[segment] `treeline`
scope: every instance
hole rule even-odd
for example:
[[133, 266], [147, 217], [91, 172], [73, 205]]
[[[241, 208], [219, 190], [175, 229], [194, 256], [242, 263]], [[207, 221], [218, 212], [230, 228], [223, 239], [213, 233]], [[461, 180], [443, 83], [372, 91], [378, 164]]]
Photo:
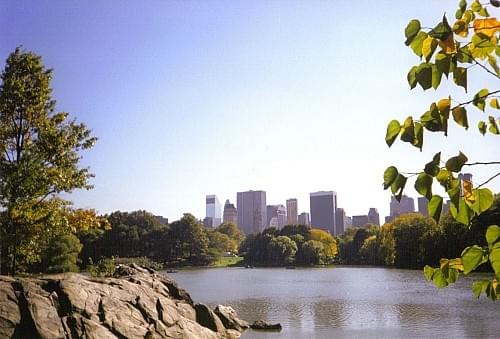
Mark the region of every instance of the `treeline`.
[[245, 263], [250, 265], [273, 266], [300, 265], [318, 265], [332, 263], [337, 253], [337, 244], [335, 239], [328, 232], [302, 225], [288, 225], [279, 230], [273, 227], [265, 229], [263, 232], [247, 236], [240, 247], [240, 254], [244, 256]]
[[447, 214], [437, 223], [431, 218], [425, 217], [418, 213], [402, 215], [393, 221], [382, 226], [368, 225], [363, 228], [349, 228], [343, 235], [338, 238], [339, 254], [336, 262], [343, 264], [379, 265], [415, 269], [425, 267], [425, 265], [438, 266], [440, 258], [455, 258], [460, 256], [463, 249], [474, 244], [486, 247], [485, 234], [487, 225], [500, 222], [500, 196], [497, 194], [493, 206], [473, 221], [470, 226], [463, 225]]
[[78, 234], [79, 239], [83, 246], [80, 256], [81, 264], [85, 267], [89, 262], [89, 257], [94, 262], [104, 257], [124, 257], [128, 258], [145, 257], [166, 265], [207, 265], [226, 253], [235, 253], [245, 236], [233, 223], [224, 223], [215, 229], [207, 229], [192, 215], [186, 214], [181, 219], [170, 224], [163, 224], [153, 215], [145, 211], [125, 212], [118, 211], [104, 217], [110, 225], [107, 229], [95, 228], [87, 230]]

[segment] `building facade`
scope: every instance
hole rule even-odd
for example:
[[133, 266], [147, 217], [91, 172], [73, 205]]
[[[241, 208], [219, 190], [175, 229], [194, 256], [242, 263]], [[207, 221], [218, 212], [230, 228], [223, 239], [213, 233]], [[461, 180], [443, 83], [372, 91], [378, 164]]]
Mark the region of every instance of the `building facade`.
[[380, 217], [377, 209], [375, 208], [370, 208], [368, 213], [369, 223], [380, 226]]
[[204, 221], [204, 224], [209, 225], [211, 225], [206, 227], [216, 227], [220, 225], [221, 223], [221, 207], [218, 199], [216, 195], [207, 195], [206, 198], [206, 219], [212, 219], [210, 220]]
[[266, 195], [266, 191], [246, 191], [246, 192], [237, 192], [237, 204], [238, 226], [246, 235], [261, 232], [267, 226]]
[[310, 226], [310, 218], [309, 213], [304, 212], [299, 215], [298, 216], [298, 223], [299, 225], [303, 225]]
[[293, 225], [298, 223], [298, 203], [297, 199], [293, 198], [294, 199], [290, 199], [286, 200], [286, 204], [287, 222], [285, 222], [289, 225]]
[[389, 218], [386, 218], [386, 222], [387, 220], [391, 221], [398, 216], [403, 214], [415, 212], [415, 208], [414, 199], [405, 195], [404, 194], [401, 198], [400, 202], [398, 202], [396, 198], [392, 196], [391, 198], [390, 207], [390, 214]]
[[281, 205], [268, 205], [266, 209], [267, 219], [267, 227], [275, 227], [280, 229], [287, 224], [287, 212], [285, 206]]
[[345, 212], [343, 208], [337, 208], [336, 211], [335, 219], [336, 219], [335, 231], [335, 235], [338, 236], [342, 235], [344, 232], [346, 227], [345, 222], [346, 216]]
[[427, 198], [423, 197], [418, 197], [417, 202], [418, 208], [418, 212], [425, 216], [428, 216], [428, 202]]
[[337, 205], [337, 196], [336, 192], [332, 191], [322, 191], [310, 193], [310, 202], [311, 222], [311, 226], [322, 229], [329, 231], [333, 235], [335, 235], [335, 217]]
[[368, 215], [354, 215], [356, 216], [352, 216], [352, 226], [355, 227], [363, 227], [371, 222]]
[[226, 200], [224, 207], [223, 214], [223, 222], [226, 223], [232, 223], [237, 224], [238, 220], [237, 219], [237, 210], [233, 203], [232, 205], [229, 200]]

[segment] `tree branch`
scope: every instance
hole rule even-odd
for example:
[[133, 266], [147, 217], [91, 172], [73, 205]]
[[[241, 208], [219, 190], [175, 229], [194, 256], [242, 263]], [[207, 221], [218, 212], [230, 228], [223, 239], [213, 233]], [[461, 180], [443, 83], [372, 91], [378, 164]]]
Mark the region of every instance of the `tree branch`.
[[483, 96], [481, 96], [475, 99], [470, 100], [466, 102], [460, 103], [455, 106], [452, 108], [450, 109], [452, 110], [457, 107], [466, 105], [472, 103], [476, 100], [479, 100], [484, 99], [490, 96], [490, 95], [500, 93], [500, 90], [496, 90], [494, 91], [489, 93]]
[[465, 163], [464, 166], [468, 166], [483, 165], [500, 165], [500, 161], [493, 161], [491, 162], [479, 162], [469, 163]]
[[498, 173], [494, 175], [484, 182], [475, 188], [477, 189], [485, 185], [497, 177], [500, 176], [500, 172], [498, 172]]

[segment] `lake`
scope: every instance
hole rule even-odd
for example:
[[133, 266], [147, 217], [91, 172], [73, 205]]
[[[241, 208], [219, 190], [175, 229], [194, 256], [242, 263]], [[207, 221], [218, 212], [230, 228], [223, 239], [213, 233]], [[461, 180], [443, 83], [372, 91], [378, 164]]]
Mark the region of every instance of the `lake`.
[[484, 297], [478, 300], [473, 297], [470, 289], [471, 279], [461, 277], [457, 283], [446, 289], [438, 289], [426, 281], [421, 271], [366, 267], [338, 267], [334, 268], [299, 268], [295, 269], [273, 268], [215, 268], [184, 270], [170, 274], [182, 287], [188, 290], [194, 301], [212, 305], [223, 304], [232, 306], [240, 317], [250, 322], [261, 319], [270, 322], [280, 322], [284, 329], [280, 332], [261, 332], [249, 330], [243, 334], [242, 339], [257, 338], [425, 338], [479, 338], [500, 338], [500, 302], [494, 302]]

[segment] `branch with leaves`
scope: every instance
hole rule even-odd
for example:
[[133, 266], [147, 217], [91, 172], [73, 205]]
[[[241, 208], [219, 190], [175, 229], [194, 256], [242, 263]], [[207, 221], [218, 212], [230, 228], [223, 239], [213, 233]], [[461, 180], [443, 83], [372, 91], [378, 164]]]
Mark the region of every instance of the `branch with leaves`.
[[[499, 38], [500, 24], [497, 19], [489, 14], [489, 7], [500, 7], [500, 0], [490, 0], [490, 4], [482, 4], [476, 0], [469, 5], [465, 0], [460, 0], [455, 15], [456, 21], [450, 26], [446, 14], [434, 28], [423, 28], [417, 19], [411, 20], [405, 28], [406, 45], [421, 59], [421, 63], [412, 67], [406, 76], [411, 90], [419, 84], [424, 91], [432, 88], [437, 89], [441, 84], [443, 77], [453, 79], [454, 84], [467, 90], [469, 69], [475, 65], [494, 77], [496, 86], [500, 86], [500, 69], [497, 62], [500, 52]], [[441, 152], [437, 152], [429, 163], [425, 164], [423, 171], [410, 174], [416, 177], [414, 186], [417, 192], [428, 200], [428, 213], [438, 222], [443, 208], [443, 197], [433, 193], [433, 185], [436, 181], [446, 192], [450, 200], [450, 212], [453, 218], [466, 225], [470, 225], [472, 221], [491, 207], [494, 200], [493, 192], [484, 186], [500, 176], [499, 172], [475, 188], [472, 182], [459, 174], [465, 166], [500, 164], [498, 161], [469, 163], [466, 155], [459, 151], [457, 155], [441, 161]], [[456, 124], [465, 129], [469, 128], [468, 106], [472, 105], [482, 112], [489, 112], [487, 120], [479, 121], [477, 127], [482, 136], [488, 132], [495, 136], [500, 135], [498, 111], [500, 107], [497, 95], [500, 91], [498, 87], [492, 90], [484, 88], [477, 92], [471, 99], [452, 106], [451, 95], [432, 103], [427, 111], [417, 119], [411, 116], [407, 117], [402, 123], [397, 120], [390, 121], [387, 128], [385, 140], [390, 148], [397, 138], [421, 150], [424, 142], [424, 131], [433, 133], [442, 132], [447, 136], [450, 116]], [[491, 224], [486, 233], [487, 247], [483, 248], [476, 245], [465, 248], [460, 259], [442, 259], [439, 268], [426, 267], [424, 272], [427, 279], [432, 281], [440, 288], [456, 281], [460, 273], [467, 274], [473, 271], [481, 264], [489, 262], [494, 272], [493, 279], [473, 282], [473, 294], [478, 297], [483, 292], [494, 301], [500, 296], [500, 227]], [[383, 189], [389, 189], [399, 202], [409, 177], [407, 173], [399, 172], [396, 166], [389, 166], [384, 173]]]

